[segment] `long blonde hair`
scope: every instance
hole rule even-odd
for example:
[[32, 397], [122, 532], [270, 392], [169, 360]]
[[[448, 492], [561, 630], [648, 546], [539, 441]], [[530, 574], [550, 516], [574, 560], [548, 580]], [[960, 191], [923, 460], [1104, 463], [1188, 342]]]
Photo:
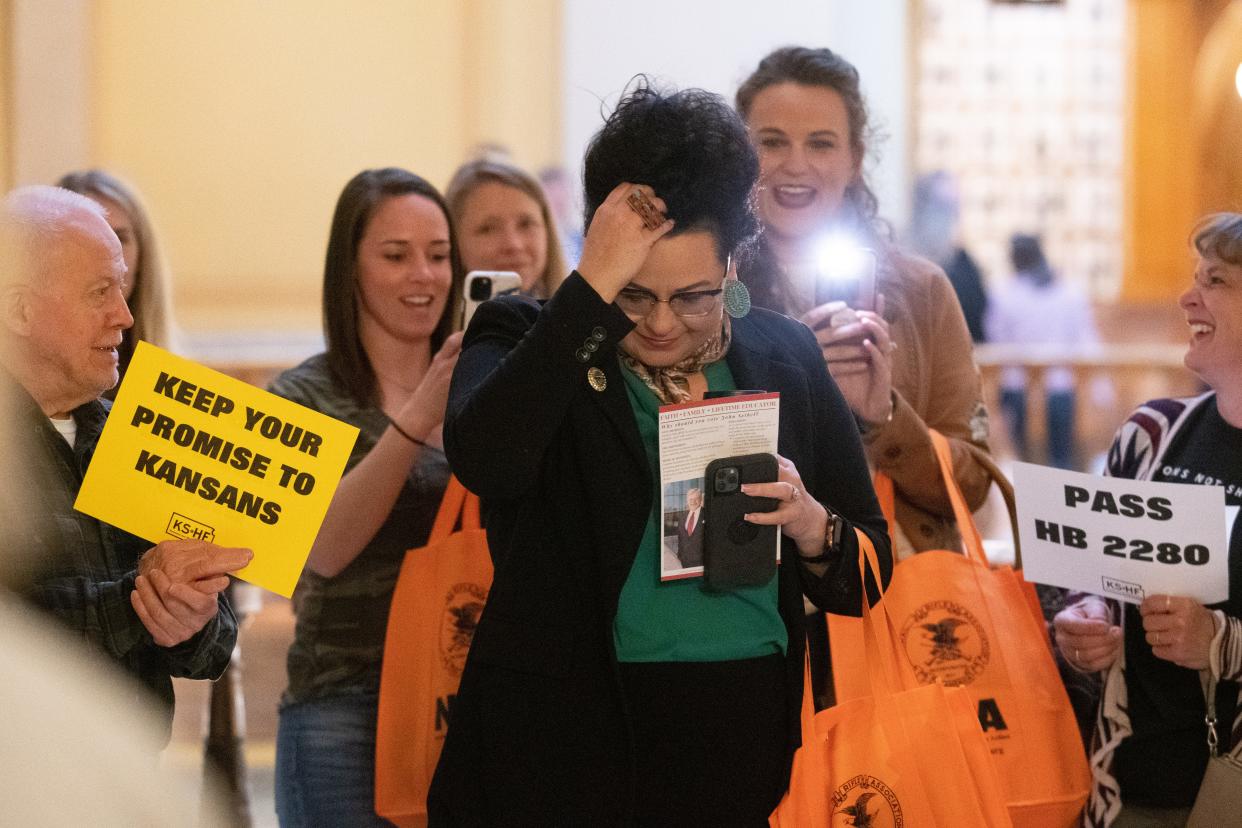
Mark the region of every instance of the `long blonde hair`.
[[135, 273], [129, 275], [135, 285], [128, 301], [135, 322], [129, 332], [130, 341], [145, 340], [165, 349], [176, 350], [176, 334], [171, 305], [171, 277], [150, 218], [135, 189], [111, 174], [98, 169], [67, 172], [56, 185], [83, 195], [105, 198], [117, 203], [124, 209], [133, 225], [139, 252]]
[[542, 187], [534, 177], [517, 167], [501, 161], [484, 158], [464, 163], [454, 174], [445, 191], [445, 199], [455, 222], [460, 223], [466, 200], [477, 187], [487, 182], [496, 182], [516, 189], [532, 198], [538, 205], [546, 230], [546, 263], [533, 291], [538, 298], [550, 298], [568, 273], [556, 223]]

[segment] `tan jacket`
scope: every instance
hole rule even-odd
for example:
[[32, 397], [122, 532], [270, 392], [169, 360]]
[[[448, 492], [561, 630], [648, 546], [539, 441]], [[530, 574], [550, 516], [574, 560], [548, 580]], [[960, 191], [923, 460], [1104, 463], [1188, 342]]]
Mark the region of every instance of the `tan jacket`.
[[960, 540], [927, 429], [934, 428], [950, 439], [956, 478], [972, 511], [979, 508], [986, 498], [990, 481], [987, 412], [983, 403], [979, 374], [973, 359], [972, 342], [952, 286], [940, 268], [920, 258], [894, 253], [891, 265], [879, 275], [878, 289], [886, 297], [885, 317], [898, 348], [893, 355], [893, 385], [896, 403], [891, 421], [867, 431], [863, 440], [871, 466], [892, 477], [896, 488], [896, 520], [913, 550], [959, 549]]

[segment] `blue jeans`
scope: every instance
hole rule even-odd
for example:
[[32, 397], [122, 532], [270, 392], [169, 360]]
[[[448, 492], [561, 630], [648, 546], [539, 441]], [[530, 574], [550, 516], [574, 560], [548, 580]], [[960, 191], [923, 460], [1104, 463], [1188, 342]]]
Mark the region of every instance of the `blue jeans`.
[[[1046, 397], [1047, 465], [1064, 469], [1074, 469], [1076, 449], [1074, 430], [1075, 424], [1075, 392], [1071, 390], [1047, 392]], [[1008, 423], [1015, 453], [1020, 460], [1036, 462], [1040, 459], [1032, 455], [1027, 436], [1027, 396], [1025, 390], [1011, 389], [1001, 391], [1001, 405]]]
[[281, 828], [391, 826], [389, 822], [376, 815], [374, 809], [375, 734], [377, 715], [377, 697], [373, 694], [316, 700], [290, 705], [280, 710], [277, 736], [275, 786], [276, 810]]

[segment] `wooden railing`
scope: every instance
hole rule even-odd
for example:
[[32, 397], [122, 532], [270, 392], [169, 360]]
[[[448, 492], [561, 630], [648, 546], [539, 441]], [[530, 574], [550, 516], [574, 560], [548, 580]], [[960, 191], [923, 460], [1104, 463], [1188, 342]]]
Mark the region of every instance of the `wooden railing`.
[[[1007, 436], [1000, 426], [999, 387], [1001, 370], [1008, 366], [1024, 367], [1028, 372], [1028, 419], [1033, 445], [1041, 440], [1045, 429], [1042, 400], [1043, 375], [1049, 368], [1064, 367], [1071, 371], [1078, 392], [1076, 430], [1082, 454], [1089, 458], [1105, 451], [1117, 426], [1138, 405], [1151, 398], [1194, 394], [1201, 390], [1201, 382], [1182, 364], [1187, 346], [1174, 343], [1104, 343], [1078, 346], [981, 344], [975, 347], [975, 358], [982, 376], [986, 403], [993, 414], [993, 449], [1000, 454], [1010, 453]], [[1111, 387], [1110, 399], [1096, 399], [1094, 383], [1099, 379], [1106, 379]]]
[[1173, 343], [1104, 343], [1088, 345], [1019, 345], [985, 343], [975, 346], [975, 358], [981, 369], [998, 369], [1003, 366], [1014, 365], [1040, 370], [1050, 367], [1065, 366], [1077, 370], [1119, 369], [1162, 370], [1184, 372], [1183, 359], [1186, 349], [1184, 345]]

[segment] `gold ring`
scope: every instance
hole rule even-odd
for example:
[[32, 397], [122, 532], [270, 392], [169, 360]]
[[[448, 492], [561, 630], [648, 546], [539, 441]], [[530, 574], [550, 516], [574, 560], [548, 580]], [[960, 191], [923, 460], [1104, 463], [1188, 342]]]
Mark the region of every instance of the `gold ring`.
[[1155, 640], [1153, 646], [1158, 647], [1160, 646], [1160, 637], [1159, 632], [1154, 634]]
[[790, 502], [794, 502], [798, 501], [801, 495], [801, 491], [797, 487], [790, 483], [792, 492]]

